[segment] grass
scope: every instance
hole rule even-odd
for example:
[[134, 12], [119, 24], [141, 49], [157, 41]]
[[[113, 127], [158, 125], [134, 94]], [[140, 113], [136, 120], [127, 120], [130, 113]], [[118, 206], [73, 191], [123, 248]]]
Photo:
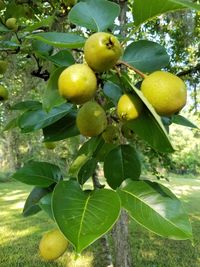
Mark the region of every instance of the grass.
[[[38, 245], [42, 235], [46, 231], [56, 226], [50, 221], [44, 213], [40, 213], [31, 217], [23, 218], [21, 212], [26, 197], [31, 187], [14, 181], [7, 183], [0, 183], [0, 267], [90, 267], [94, 266], [105, 267], [96, 261], [98, 250], [98, 243], [94, 244], [94, 249], [92, 252], [91, 247], [80, 257], [75, 264], [71, 249], [60, 258], [54, 262], [50, 263], [41, 260], [38, 251]], [[168, 185], [183, 201], [184, 205], [190, 216], [193, 228], [194, 236], [194, 245], [189, 241], [175, 241], [162, 238], [155, 235], [149, 232], [134, 222], [130, 221], [130, 239], [132, 254], [134, 261], [134, 267], [200, 267], [200, 199], [199, 193], [200, 191], [200, 180], [192, 179], [173, 178]]]

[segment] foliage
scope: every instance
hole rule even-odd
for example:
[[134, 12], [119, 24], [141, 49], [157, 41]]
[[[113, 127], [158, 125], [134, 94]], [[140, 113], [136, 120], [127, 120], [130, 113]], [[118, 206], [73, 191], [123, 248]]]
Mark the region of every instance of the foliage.
[[[160, 117], [143, 95], [137, 83], [140, 78], [144, 78], [147, 74], [163, 68], [169, 68], [169, 58], [168, 51], [160, 44], [151, 40], [140, 40], [141, 29], [140, 24], [164, 12], [188, 7], [199, 11], [199, 5], [190, 3], [186, 1], [165, 0], [151, 1], [151, 9], [141, 5], [141, 1], [130, 1], [129, 6], [133, 13], [133, 19], [127, 27], [128, 36], [124, 37], [122, 23], [117, 23], [120, 13], [120, 6], [110, 1], [104, 0], [88, 0], [80, 1], [71, 9], [61, 1], [54, 3], [50, 1], [43, 6], [42, 1], [32, 2], [28, 7], [16, 1], [11, 1], [1, 13], [2, 17], [0, 27], [2, 35], [1, 45], [2, 57], [9, 55], [12, 62], [12, 54], [18, 54], [22, 62], [18, 62], [21, 71], [26, 64], [30, 65], [31, 59], [35, 60], [37, 68], [31, 71], [32, 76], [49, 82], [43, 85], [43, 94], [39, 90], [31, 99], [31, 93], [22, 91], [25, 97], [24, 102], [11, 101], [8, 110], [13, 110], [15, 117], [5, 125], [5, 129], [18, 128], [24, 133], [30, 133], [42, 130], [44, 141], [74, 140], [80, 133], [76, 126], [76, 116], [80, 106], [66, 101], [59, 95], [57, 81], [63, 69], [77, 62], [82, 64], [84, 55], [82, 49], [86, 39], [95, 31], [111, 31], [116, 34], [124, 47], [124, 54], [113, 69], [103, 73], [96, 73], [99, 87], [95, 99], [105, 110], [110, 124], [116, 124], [119, 129], [120, 135], [118, 142], [114, 144], [107, 144], [100, 135], [87, 139], [77, 139], [79, 148], [75, 159], [69, 162], [64, 174], [58, 164], [31, 160], [14, 173], [13, 178], [27, 184], [37, 186], [32, 191], [26, 202], [24, 212], [26, 216], [34, 214], [44, 209], [55, 222], [73, 246], [77, 254], [111, 229], [118, 219], [121, 208], [125, 208], [131, 217], [148, 229], [162, 236], [180, 240], [192, 239], [192, 231], [188, 217], [184, 211], [178, 198], [166, 187], [156, 182], [140, 181], [141, 161], [133, 142], [122, 134], [122, 126], [135, 133], [138, 139], [157, 153], [172, 153], [174, 149], [168, 133], [169, 125], [173, 122], [186, 126], [195, 127], [183, 117], [175, 120], [173, 116], [169, 118], [169, 124], [165, 119]], [[143, 103], [144, 107], [142, 114], [135, 120], [123, 123], [116, 117], [116, 104], [119, 98], [124, 93], [129, 93], [137, 95]], [[94, 174], [98, 163], [103, 164], [107, 188], [96, 188], [94, 182], [94, 187], [88, 190], [85, 184]], [[14, 8], [18, 10], [15, 15], [18, 20], [18, 29], [7, 29], [5, 21], [11, 16], [11, 12]], [[21, 79], [18, 86], [20, 92]], [[139, 37], [133, 41], [134, 36]]]

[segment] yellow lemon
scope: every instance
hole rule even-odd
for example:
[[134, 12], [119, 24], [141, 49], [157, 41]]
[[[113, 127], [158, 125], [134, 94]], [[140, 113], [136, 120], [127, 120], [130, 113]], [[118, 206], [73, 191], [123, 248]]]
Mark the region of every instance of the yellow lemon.
[[86, 102], [93, 98], [97, 88], [97, 80], [95, 75], [93, 71], [85, 64], [74, 64], [64, 70], [60, 75], [58, 81], [58, 87], [60, 95], [67, 99], [76, 104], [81, 104]]
[[68, 245], [68, 241], [67, 240], [61, 232], [57, 229], [53, 230], [52, 230], [44, 234], [40, 242], [39, 247], [40, 255], [46, 260], [54, 260], [60, 257], [66, 250]]
[[132, 120], [138, 118], [141, 113], [143, 106], [143, 104], [141, 100], [136, 95], [126, 94], [125, 94], [120, 97], [120, 98], [117, 105], [117, 113], [120, 119], [125, 120]]
[[85, 103], [78, 111], [76, 120], [77, 126], [81, 134], [89, 137], [96, 136], [103, 132], [107, 125], [107, 121], [106, 114], [104, 110], [97, 102], [93, 101], [88, 101], [90, 102]]
[[147, 99], [155, 109], [158, 114], [164, 116], [169, 116], [174, 114], [181, 110], [185, 106], [187, 97], [187, 92], [185, 83], [178, 77], [168, 72], [160, 71], [156, 71], [148, 76], [144, 79], [141, 86], [141, 90]]
[[109, 33], [102, 32], [98, 32], [93, 34], [87, 39], [85, 43], [84, 50], [85, 59], [89, 66], [94, 70], [98, 72], [102, 72], [107, 70], [111, 68], [115, 65], [122, 54], [122, 49], [120, 44], [117, 38], [111, 34]]

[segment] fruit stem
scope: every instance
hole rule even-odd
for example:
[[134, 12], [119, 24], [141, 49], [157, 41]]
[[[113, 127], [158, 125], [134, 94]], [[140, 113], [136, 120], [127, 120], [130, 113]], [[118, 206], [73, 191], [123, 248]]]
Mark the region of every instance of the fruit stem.
[[126, 62], [122, 61], [118, 61], [117, 64], [121, 64], [129, 68], [130, 69], [131, 69], [136, 73], [142, 77], [144, 79], [148, 76], [136, 68]]

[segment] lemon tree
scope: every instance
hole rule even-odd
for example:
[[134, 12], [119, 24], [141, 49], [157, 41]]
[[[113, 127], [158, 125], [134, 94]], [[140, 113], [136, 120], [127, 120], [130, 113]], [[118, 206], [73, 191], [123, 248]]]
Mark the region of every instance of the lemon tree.
[[[27, 99], [10, 107], [16, 115], [15, 120], [5, 125], [5, 130], [17, 126], [23, 134], [41, 130], [45, 146], [53, 149], [57, 141], [80, 136], [79, 148], [73, 161], [66, 166], [64, 175], [55, 163], [35, 161], [27, 162], [13, 174], [13, 178], [21, 182], [34, 186], [26, 201], [23, 212], [24, 216], [31, 216], [43, 210], [54, 222], [58, 229], [44, 235], [39, 246], [41, 256], [47, 260], [55, 260], [63, 254], [69, 241], [77, 255], [113, 228], [120, 216], [121, 211], [125, 209], [130, 217], [150, 231], [164, 237], [179, 240], [193, 239], [190, 221], [179, 200], [169, 189], [160, 183], [141, 178], [142, 162], [137, 144], [142, 144], [160, 153], [173, 153], [174, 149], [168, 131], [169, 124], [165, 124], [166, 116], [169, 122], [195, 127], [186, 118], [178, 119], [177, 115], [186, 104], [187, 92], [187, 85], [171, 71], [164, 71], [169, 65], [170, 58], [165, 47], [151, 40], [139, 40], [140, 24], [162, 13], [184, 8], [189, 8], [199, 11], [199, 5], [186, 1], [171, 0], [147, 1], [149, 5], [144, 6], [141, 1], [121, 1], [95, 0], [83, 1], [58, 1], [44, 8], [41, 0], [25, 8], [23, 4], [5, 2], [1, 11], [2, 16], [0, 30], [5, 40], [0, 42], [13, 54], [18, 53], [23, 60], [35, 59], [38, 69], [31, 72], [34, 77], [43, 79], [46, 87], [44, 92], [38, 90], [39, 102]], [[3, 84], [7, 66], [3, 57], [0, 61], [0, 98], [7, 101], [8, 95]], [[99, 185], [94, 179], [100, 165], [105, 184]], [[130, 24], [122, 25], [121, 19], [128, 14], [133, 16]], [[88, 190], [87, 182], [93, 183], [93, 187]], [[12, 9], [16, 10], [15, 18], [11, 17]], [[27, 26], [21, 17], [27, 18]], [[55, 25], [59, 25], [58, 30], [54, 31]]]

